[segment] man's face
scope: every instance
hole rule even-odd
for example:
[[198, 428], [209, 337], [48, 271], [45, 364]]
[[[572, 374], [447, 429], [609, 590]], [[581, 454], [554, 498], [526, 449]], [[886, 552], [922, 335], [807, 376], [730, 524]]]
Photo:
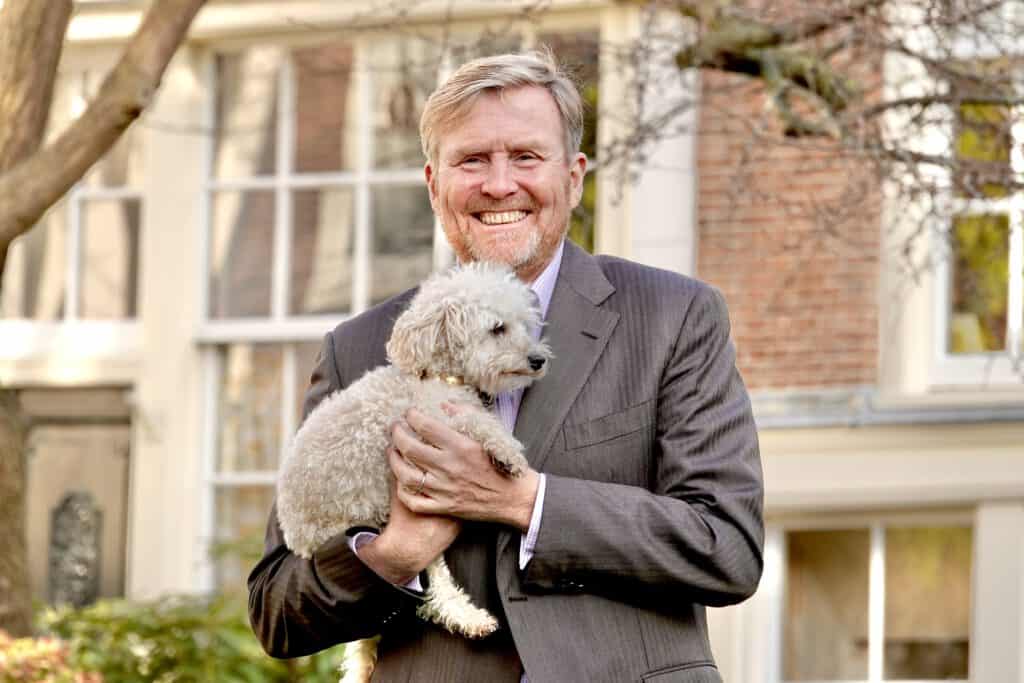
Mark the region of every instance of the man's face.
[[571, 211], [580, 201], [587, 157], [579, 153], [567, 157], [561, 120], [554, 100], [545, 88], [529, 86], [482, 95], [464, 117], [440, 132], [435, 166], [428, 162], [425, 171], [432, 205], [443, 226], [447, 239], [460, 261], [497, 261], [513, 266], [521, 280], [529, 282], [536, 278], [549, 262], [567, 228]]

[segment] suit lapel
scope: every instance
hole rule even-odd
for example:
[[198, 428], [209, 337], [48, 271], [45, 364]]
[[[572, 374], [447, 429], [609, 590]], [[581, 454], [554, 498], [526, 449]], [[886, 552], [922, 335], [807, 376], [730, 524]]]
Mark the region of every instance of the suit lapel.
[[[614, 290], [594, 258], [567, 240], [556, 286], [548, 310], [545, 336], [554, 354], [550, 369], [546, 376], [525, 391], [517, 417], [514, 434], [525, 447], [527, 460], [534, 469], [541, 471], [568, 412], [604, 349], [619, 319], [619, 314], [599, 306]], [[498, 557], [502, 557], [512, 537], [511, 531], [503, 530], [498, 535]]]
[[567, 241], [557, 283], [548, 310], [545, 335], [554, 355], [548, 375], [525, 391], [518, 414], [514, 434], [526, 447], [526, 457], [534, 469], [541, 470], [553, 442], [571, 406], [605, 347], [619, 317], [618, 313], [601, 308], [599, 304], [614, 291], [593, 257], [572, 243]]

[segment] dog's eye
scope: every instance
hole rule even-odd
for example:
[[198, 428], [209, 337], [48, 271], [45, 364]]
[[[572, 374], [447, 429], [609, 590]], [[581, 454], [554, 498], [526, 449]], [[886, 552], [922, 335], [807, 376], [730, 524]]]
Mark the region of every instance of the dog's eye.
[[500, 335], [504, 333], [506, 329], [504, 322], [499, 322], [492, 327], [491, 332], [494, 335]]

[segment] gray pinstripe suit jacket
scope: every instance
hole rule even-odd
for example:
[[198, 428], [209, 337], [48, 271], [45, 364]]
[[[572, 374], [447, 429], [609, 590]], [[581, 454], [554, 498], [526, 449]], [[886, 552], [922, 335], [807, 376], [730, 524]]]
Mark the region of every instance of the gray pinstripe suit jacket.
[[[518, 570], [518, 533], [490, 525], [469, 523], [445, 555], [456, 579], [504, 622], [498, 634], [478, 642], [456, 637], [413, 616], [416, 599], [375, 576], [350, 551], [344, 536], [328, 541], [308, 562], [286, 551], [273, 509], [268, 526], [265, 555], [249, 577], [249, 612], [254, 629], [269, 654], [282, 657], [302, 655], [341, 642], [383, 633], [374, 681], [517, 683], [524, 665], [532, 683], [609, 682], [703, 683], [720, 681], [708, 641], [704, 605], [726, 605], [745, 599], [755, 590], [763, 567], [762, 474], [749, 399], [735, 366], [726, 307], [717, 291], [695, 280], [610, 257], [594, 257], [568, 242], [547, 317], [546, 335], [556, 355], [548, 375], [524, 394], [515, 430], [533, 467], [547, 474], [547, 490], [535, 554], [525, 571]], [[306, 414], [323, 398], [385, 361], [384, 349], [393, 321], [409, 298], [408, 292], [340, 325], [326, 336], [306, 398]]]

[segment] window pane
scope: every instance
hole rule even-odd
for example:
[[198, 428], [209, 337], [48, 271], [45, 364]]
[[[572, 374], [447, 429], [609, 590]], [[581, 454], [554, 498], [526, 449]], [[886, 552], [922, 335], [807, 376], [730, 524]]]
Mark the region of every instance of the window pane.
[[1008, 312], [1009, 270], [1009, 220], [1007, 215], [989, 215], [959, 216], [954, 219], [952, 237], [951, 310], [949, 337], [949, 349], [951, 353], [973, 353], [1003, 350], [1005, 346]]
[[256, 47], [237, 54], [221, 54], [216, 57], [217, 83], [215, 125], [215, 152], [214, 168], [216, 178], [235, 178], [272, 174], [276, 167], [276, 142], [278, 77], [283, 59], [283, 51], [276, 47]]
[[433, 241], [434, 219], [426, 188], [396, 187], [375, 187], [371, 190], [373, 225], [373, 252], [370, 267], [370, 292], [371, 304], [375, 304], [416, 285], [431, 273], [433, 261]]
[[795, 531], [786, 533], [787, 559], [784, 647], [784, 678], [788, 681], [831, 681], [867, 678], [867, 647], [870, 533], [865, 529], [836, 531]]
[[[550, 47], [561, 64], [571, 72], [577, 81], [584, 103], [584, 128], [580, 151], [587, 155], [589, 164], [595, 164], [597, 155], [596, 134], [598, 122], [599, 102], [599, 34], [595, 31], [586, 32], [542, 34], [539, 38], [540, 44]], [[593, 252], [597, 199], [597, 180], [595, 172], [585, 175], [582, 200], [572, 214], [569, 236], [572, 240], [589, 251]]]
[[210, 250], [209, 313], [210, 318], [269, 316], [274, 235], [275, 201], [273, 191], [230, 191], [217, 193], [214, 197], [212, 212], [212, 228]]
[[219, 435], [217, 453], [217, 472], [277, 470], [281, 441], [282, 404], [282, 350], [280, 346], [269, 344], [236, 344], [221, 348], [221, 373], [219, 381]]
[[947, 679], [966, 679], [968, 675], [972, 533], [968, 527], [947, 528], [896, 528], [886, 530], [885, 591], [886, 598], [885, 619], [884, 676], [887, 680], [908, 679], [924, 680]]
[[0, 314], [4, 318], [19, 318], [40, 321], [53, 321], [61, 319], [64, 314], [65, 280], [67, 268], [66, 223], [66, 204], [62, 202], [47, 213], [40, 222], [29, 231], [15, 240], [10, 246], [0, 294]]
[[439, 60], [439, 54], [434, 43], [410, 38], [401, 40], [383, 40], [373, 43], [369, 62], [373, 69], [373, 104], [372, 121], [374, 140], [373, 166], [379, 168], [416, 168], [424, 163], [418, 129], [420, 116], [426, 99], [436, 86]]
[[141, 212], [141, 201], [137, 199], [83, 201], [81, 211], [79, 316], [84, 319], [131, 319], [137, 316], [137, 301]]
[[358, 104], [354, 87], [354, 51], [351, 45], [344, 43], [333, 43], [293, 51], [295, 82], [296, 111], [294, 169], [298, 172], [326, 172], [354, 169], [357, 161], [357, 120]]
[[448, 46], [452, 64], [459, 65], [476, 58], [518, 52], [523, 49], [522, 37], [512, 29], [507, 21], [502, 21], [484, 27], [473, 34], [453, 37]]
[[216, 544], [215, 583], [219, 590], [244, 590], [248, 572], [259, 558], [259, 554], [274, 491], [272, 486], [242, 486], [238, 487], [219, 487], [215, 489], [215, 539]]
[[1011, 171], [1010, 160], [1012, 145], [1010, 108], [1003, 106], [980, 104], [961, 104], [959, 111], [959, 128], [956, 143], [956, 149], [959, 165], [956, 177], [956, 190], [959, 195], [970, 197], [1005, 197], [1008, 191], [1006, 185]]
[[296, 401], [296, 425], [301, 425], [303, 405], [305, 394], [309, 386], [310, 378], [313, 369], [321, 346], [321, 342], [303, 342], [295, 344], [295, 373], [294, 382], [296, 389], [295, 393]]
[[348, 312], [351, 308], [351, 296], [353, 277], [354, 193], [351, 188], [323, 188], [297, 191], [293, 195], [290, 295], [289, 313], [294, 315]]

